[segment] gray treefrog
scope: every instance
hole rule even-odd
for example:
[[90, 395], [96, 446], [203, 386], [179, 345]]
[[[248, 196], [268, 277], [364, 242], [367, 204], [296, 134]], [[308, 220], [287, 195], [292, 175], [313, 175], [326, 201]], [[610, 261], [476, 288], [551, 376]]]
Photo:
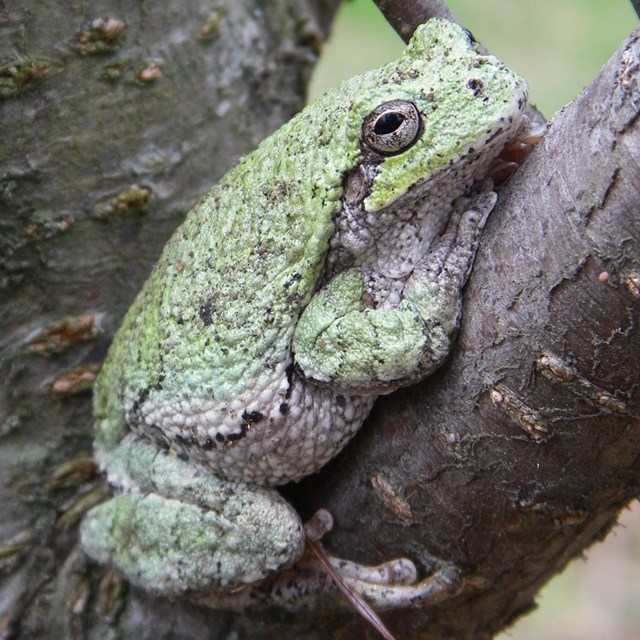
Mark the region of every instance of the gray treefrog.
[[[520, 124], [527, 99], [526, 83], [496, 58], [479, 52], [466, 31], [448, 22], [435, 19], [418, 28], [400, 60], [347, 81], [309, 105], [241, 161], [205, 195], [174, 234], [118, 331], [95, 387], [95, 455], [118, 495], [88, 512], [81, 529], [83, 546], [93, 559], [111, 565], [133, 583], [158, 594], [202, 598], [212, 606], [230, 606], [235, 592], [296, 564], [303, 552], [306, 536], [298, 514], [273, 488], [317, 471], [345, 445], [362, 424], [377, 397], [428, 376], [447, 357], [460, 316], [460, 291], [470, 271], [482, 226], [496, 199], [490, 190], [465, 199]], [[431, 599], [435, 582], [389, 585], [382, 573], [342, 562], [340, 566], [364, 595], [380, 607]], [[401, 562], [387, 567], [398, 578], [405, 567], [415, 579], [415, 568]]]

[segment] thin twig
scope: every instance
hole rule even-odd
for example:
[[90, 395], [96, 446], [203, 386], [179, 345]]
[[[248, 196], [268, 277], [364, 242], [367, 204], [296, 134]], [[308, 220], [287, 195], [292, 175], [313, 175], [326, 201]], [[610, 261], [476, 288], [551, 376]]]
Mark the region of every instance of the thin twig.
[[373, 0], [388, 21], [405, 42], [408, 42], [417, 27], [431, 18], [438, 17], [445, 18], [454, 22], [459, 22], [455, 16], [442, 0]]
[[361, 616], [374, 628], [380, 633], [385, 640], [395, 640], [395, 638], [375, 612], [363, 598], [345, 582], [339, 572], [334, 569], [326, 555], [317, 542], [308, 540], [307, 543], [331, 578]]

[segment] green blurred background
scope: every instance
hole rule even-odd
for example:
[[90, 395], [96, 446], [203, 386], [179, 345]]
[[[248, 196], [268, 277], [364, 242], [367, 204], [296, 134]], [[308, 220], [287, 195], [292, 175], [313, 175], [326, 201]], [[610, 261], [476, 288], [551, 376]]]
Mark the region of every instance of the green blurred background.
[[[581, 88], [588, 83], [638, 22], [628, 0], [516, 0], [451, 0], [447, 3], [460, 20], [489, 51], [495, 54], [528, 80], [530, 87], [532, 100], [547, 118], [577, 95]], [[329, 41], [325, 48], [311, 84], [310, 100], [345, 78], [395, 59], [402, 50], [403, 43], [384, 19], [371, 0], [344, 0]]]
[[[531, 99], [548, 118], [577, 95], [591, 80], [637, 23], [637, 18], [628, 0], [491, 0], [477, 1], [449, 0], [448, 5], [479, 41], [527, 79], [531, 90]], [[640, 507], [638, 501], [621, 515], [621, 523], [605, 541], [590, 548], [586, 561], [576, 560], [559, 576], [550, 581], [538, 597], [539, 609], [499, 636], [499, 640], [640, 640]], [[310, 90], [310, 100], [347, 77], [397, 58], [404, 45], [370, 0], [345, 0], [313, 78]]]

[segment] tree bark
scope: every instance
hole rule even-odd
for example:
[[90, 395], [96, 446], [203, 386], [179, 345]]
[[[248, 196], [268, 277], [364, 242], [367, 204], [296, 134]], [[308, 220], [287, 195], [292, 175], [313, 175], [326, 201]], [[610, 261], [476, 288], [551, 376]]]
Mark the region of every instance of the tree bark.
[[[444, 562], [465, 568], [469, 582], [461, 595], [435, 609], [395, 612], [383, 616], [398, 637], [487, 639], [520, 614], [534, 607], [534, 595], [544, 583], [593, 542], [602, 539], [613, 526], [621, 509], [638, 495], [640, 483], [640, 231], [638, 157], [640, 151], [639, 88], [640, 30], [635, 31], [581, 95], [555, 116], [545, 137], [502, 191], [496, 210], [491, 214], [463, 304], [463, 325], [454, 354], [444, 369], [421, 384], [378, 400], [370, 419], [348, 448], [316, 477], [307, 479], [291, 493], [295, 505], [310, 511], [321, 505], [332, 511], [337, 524], [328, 541], [333, 554], [374, 563], [404, 554], [419, 562], [426, 572]], [[339, 628], [349, 638], [346, 624]]]
[[[156, 598], [129, 587], [113, 573], [88, 563], [77, 544], [77, 524], [83, 512], [106, 494], [91, 462], [90, 382], [120, 319], [170, 233], [193, 203], [233, 162], [299, 107], [309, 70], [335, 4], [306, 1], [259, 3], [244, 1], [146, 4], [110, 1], [75, 10], [41, 3], [4, 3], [0, 69], [0, 207], [2, 264], [0, 370], [4, 384], [0, 393], [0, 557], [0, 636], [8, 638], [227, 638], [320, 638], [363, 637], [365, 625], [357, 616], [266, 612], [239, 615]], [[325, 543], [337, 555], [369, 563], [407, 555], [426, 573], [447, 562], [462, 567], [467, 577], [463, 593], [438, 607], [389, 613], [383, 617], [400, 638], [487, 638], [531, 605], [538, 587], [593, 541], [604, 536], [640, 485], [639, 335], [640, 287], [640, 219], [637, 175], [640, 33], [636, 31], [587, 89], [554, 119], [547, 135], [505, 188], [491, 217], [465, 298], [463, 325], [453, 357], [443, 370], [422, 384], [381, 399], [355, 441], [320, 473], [284, 490], [304, 517], [322, 505], [332, 511], [337, 524]]]
[[276, 0], [265, 3], [243, 0], [146, 3], [109, 0], [75, 3], [11, 1], [0, 3], [0, 503], [0, 568], [0, 638], [135, 637], [202, 638], [202, 619], [209, 627], [216, 622], [201, 611], [193, 618], [168, 604], [131, 593], [116, 576], [89, 570], [77, 546], [77, 524], [84, 510], [104, 496], [103, 483], [91, 463], [91, 405], [88, 390], [121, 317], [148, 274], [165, 241], [196, 201], [231, 165], [302, 106], [308, 78], [338, 0]]

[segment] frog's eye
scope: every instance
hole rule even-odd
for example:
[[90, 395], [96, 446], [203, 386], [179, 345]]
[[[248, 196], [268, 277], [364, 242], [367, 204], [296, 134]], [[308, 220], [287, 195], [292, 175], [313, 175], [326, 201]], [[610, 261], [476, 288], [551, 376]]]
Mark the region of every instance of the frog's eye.
[[394, 100], [381, 104], [365, 117], [362, 127], [363, 138], [367, 145], [377, 152], [384, 155], [392, 155], [400, 153], [410, 147], [417, 139], [421, 132], [421, 121], [419, 113], [416, 107], [412, 102], [401, 100]]

